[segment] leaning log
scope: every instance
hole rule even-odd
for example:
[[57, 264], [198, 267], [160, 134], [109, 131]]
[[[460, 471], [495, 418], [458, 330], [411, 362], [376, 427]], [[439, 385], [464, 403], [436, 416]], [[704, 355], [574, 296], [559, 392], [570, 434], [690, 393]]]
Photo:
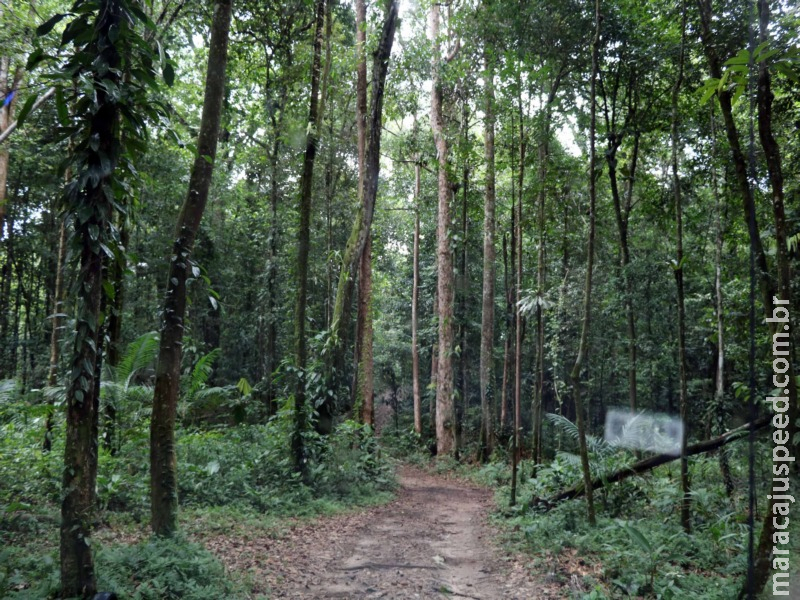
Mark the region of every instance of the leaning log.
[[[598, 489], [609, 484], [615, 483], [636, 475], [641, 475], [662, 465], [679, 459], [681, 455], [665, 454], [660, 454], [639, 461], [616, 471], [606, 477], [593, 479], [592, 489]], [[729, 431], [719, 436], [688, 446], [685, 455], [690, 456], [710, 452], [738, 439], [751, 430], [757, 431], [767, 426], [770, 421], [768, 415]], [[567, 489], [548, 499], [539, 499], [533, 503], [546, 510], [553, 508], [560, 502], [580, 497], [585, 493], [585, 486], [581, 483]]]

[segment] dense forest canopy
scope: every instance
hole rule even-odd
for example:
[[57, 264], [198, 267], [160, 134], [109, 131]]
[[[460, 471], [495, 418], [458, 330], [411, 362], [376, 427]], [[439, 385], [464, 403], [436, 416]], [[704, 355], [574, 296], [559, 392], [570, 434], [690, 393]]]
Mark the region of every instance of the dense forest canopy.
[[[392, 487], [383, 451], [403, 460], [429, 452], [439, 465], [473, 464], [514, 519], [547, 538], [579, 509], [586, 527], [604, 527], [624, 516], [645, 524], [624, 529], [652, 563], [637, 580], [620, 564], [595, 579], [584, 597], [750, 596], [792, 570], [780, 549], [797, 548], [772, 517], [788, 506], [770, 491], [797, 489], [797, 469], [772, 464], [778, 447], [796, 457], [800, 445], [796, 365], [800, 230], [800, 10], [791, 2], [720, 0], [469, 1], [202, 0], [35, 0], [0, 3], [0, 534], [10, 548], [0, 582], [2, 597], [92, 597], [118, 565], [91, 540], [107, 514], [132, 514], [162, 540], [180, 539], [179, 507], [245, 506], [260, 513], [301, 514], [322, 497], [352, 503]], [[714, 540], [718, 557], [697, 556], [699, 574], [683, 563], [676, 578], [659, 575], [659, 519], [670, 523], [670, 540]], [[653, 440], [661, 414], [683, 423], [672, 455]], [[628, 444], [603, 438], [607, 419], [616, 409], [642, 418], [624, 422]], [[23, 557], [58, 549], [57, 578], [38, 575]], [[60, 537], [34, 549], [21, 541], [28, 527]]]

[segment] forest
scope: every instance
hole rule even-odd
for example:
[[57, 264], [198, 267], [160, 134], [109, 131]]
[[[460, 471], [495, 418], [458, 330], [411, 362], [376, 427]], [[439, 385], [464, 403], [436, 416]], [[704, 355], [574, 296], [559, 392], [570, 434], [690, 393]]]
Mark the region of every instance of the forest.
[[401, 0], [0, 0], [0, 598], [12, 600], [417, 598], [514, 599], [694, 598], [728, 600], [800, 596], [800, 461], [796, 317], [800, 308], [800, 6], [765, 0]]

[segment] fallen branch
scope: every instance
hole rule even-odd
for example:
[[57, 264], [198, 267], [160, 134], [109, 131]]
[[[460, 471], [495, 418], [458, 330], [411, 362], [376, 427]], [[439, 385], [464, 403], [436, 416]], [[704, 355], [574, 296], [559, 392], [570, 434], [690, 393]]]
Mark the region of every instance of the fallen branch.
[[[660, 454], [640, 461], [618, 470], [607, 477], [593, 479], [592, 489], [598, 489], [608, 484], [615, 483], [636, 475], [640, 475], [662, 465], [679, 459], [681, 455]], [[770, 416], [765, 416], [729, 431], [717, 437], [688, 446], [686, 453], [690, 456], [710, 452], [738, 439], [751, 430], [757, 431], [767, 426], [770, 421]], [[585, 492], [585, 486], [581, 483], [559, 493], [548, 499], [539, 499], [534, 503], [549, 510], [562, 501], [581, 497]]]

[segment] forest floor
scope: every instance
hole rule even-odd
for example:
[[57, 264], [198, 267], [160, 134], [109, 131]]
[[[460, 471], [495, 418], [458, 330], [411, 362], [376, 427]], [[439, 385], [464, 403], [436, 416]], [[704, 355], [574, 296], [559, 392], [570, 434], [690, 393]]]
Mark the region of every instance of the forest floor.
[[301, 600], [334, 598], [347, 599], [432, 599], [529, 600], [566, 597], [570, 593], [555, 581], [565, 579], [530, 574], [530, 559], [503, 550], [496, 541], [497, 533], [487, 521], [492, 504], [490, 490], [404, 466], [399, 473], [400, 487], [396, 500], [382, 506], [293, 524], [279, 532], [263, 536], [219, 535], [203, 540], [204, 544], [225, 563], [229, 570], [247, 577], [253, 585], [253, 591], [274, 598]]

